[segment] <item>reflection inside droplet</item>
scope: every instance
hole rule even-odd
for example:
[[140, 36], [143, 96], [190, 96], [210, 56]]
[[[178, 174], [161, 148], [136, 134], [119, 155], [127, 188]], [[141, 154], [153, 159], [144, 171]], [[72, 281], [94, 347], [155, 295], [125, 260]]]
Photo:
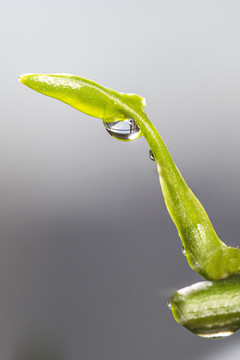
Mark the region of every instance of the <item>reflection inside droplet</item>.
[[193, 333], [204, 338], [222, 338], [230, 336], [240, 329], [240, 300], [239, 296], [240, 288], [240, 275], [215, 281], [208, 281], [200, 282], [176, 291], [169, 300], [171, 303], [171, 307], [172, 313], [176, 321]]
[[153, 156], [152, 150], [149, 150], [149, 158], [153, 161], [155, 161], [154, 154]]
[[195, 334], [201, 337], [210, 339], [211, 338], [222, 338], [230, 336], [234, 334], [234, 331], [218, 331], [220, 332], [212, 333], [203, 333], [203, 334], [195, 332]]
[[108, 133], [115, 138], [119, 140], [128, 141], [134, 140], [141, 136], [141, 132], [140, 129], [136, 123], [133, 119], [130, 119], [122, 121], [106, 122], [103, 121], [104, 126]]
[[167, 304], [168, 307], [171, 311], [171, 301], [169, 300], [168, 299]]

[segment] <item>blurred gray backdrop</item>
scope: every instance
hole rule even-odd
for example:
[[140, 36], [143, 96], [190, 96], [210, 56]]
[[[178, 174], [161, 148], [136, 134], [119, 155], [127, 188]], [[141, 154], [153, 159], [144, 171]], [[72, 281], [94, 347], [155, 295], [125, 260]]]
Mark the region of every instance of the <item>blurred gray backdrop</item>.
[[134, 92], [145, 97], [147, 101], [146, 112], [161, 134], [185, 179], [205, 207], [220, 237], [230, 245], [238, 246], [240, 217], [239, 123], [240, 113], [239, 91], [240, 75], [239, 19], [240, 5], [238, 0], [127, 1], [93, 0], [45, 1], [15, 1], [2, 3], [0, 15], [1, 56], [0, 209], [0, 360], [81, 360], [210, 359], [237, 359], [240, 351], [239, 333], [224, 340], [206, 340], [193, 335], [175, 322], [167, 306], [167, 298], [175, 290], [202, 279], [189, 268], [181, 251], [181, 244], [174, 226], [166, 210], [158, 180], [155, 164], [148, 159], [148, 147], [144, 138], [128, 143], [123, 143], [110, 137], [99, 119], [90, 118], [64, 104], [36, 93], [18, 83], [17, 76], [29, 72], [52, 73], [70, 73], [85, 77], [122, 92]]

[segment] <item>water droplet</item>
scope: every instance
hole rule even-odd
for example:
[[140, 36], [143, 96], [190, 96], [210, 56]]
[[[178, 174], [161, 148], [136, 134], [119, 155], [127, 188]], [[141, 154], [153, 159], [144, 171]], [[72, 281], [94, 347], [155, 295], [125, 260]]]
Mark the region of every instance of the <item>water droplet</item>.
[[186, 251], [183, 245], [182, 250], [182, 252], [185, 257], [186, 255]]
[[201, 337], [208, 338], [220, 338], [227, 337], [235, 333], [240, 327], [240, 318], [237, 314], [239, 313], [239, 297], [235, 295], [239, 293], [240, 285], [240, 276], [223, 279], [218, 281], [206, 281], [197, 283], [179, 290], [173, 294], [170, 299], [174, 313], [174, 317], [177, 322], [193, 333]]
[[136, 123], [133, 119], [129, 119], [123, 121], [103, 122], [105, 128], [110, 135], [119, 140], [128, 141], [134, 140], [141, 136], [141, 132], [140, 129]]
[[151, 150], [149, 150], [149, 158], [153, 161], [155, 161], [155, 159]]
[[171, 310], [171, 304], [170, 299], [167, 303], [168, 308]]

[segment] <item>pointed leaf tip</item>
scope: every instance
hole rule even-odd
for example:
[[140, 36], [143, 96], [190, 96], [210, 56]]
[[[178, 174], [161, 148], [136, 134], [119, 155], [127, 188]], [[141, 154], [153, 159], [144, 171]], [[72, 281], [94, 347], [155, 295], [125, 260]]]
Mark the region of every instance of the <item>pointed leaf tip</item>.
[[32, 73], [19, 76], [19, 81], [28, 87], [40, 93], [54, 98], [66, 103], [67, 104], [88, 115], [99, 118], [104, 119], [104, 121], [113, 121], [113, 119], [120, 121], [129, 119], [131, 111], [133, 110], [137, 111], [145, 106], [144, 99], [136, 94], [124, 94], [102, 86], [90, 80], [69, 74], [36, 74]]

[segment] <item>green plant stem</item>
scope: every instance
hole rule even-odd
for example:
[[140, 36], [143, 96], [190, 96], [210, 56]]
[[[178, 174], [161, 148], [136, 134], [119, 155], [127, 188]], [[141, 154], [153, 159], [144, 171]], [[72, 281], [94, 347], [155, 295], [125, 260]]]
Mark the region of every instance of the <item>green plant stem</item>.
[[140, 128], [152, 151], [157, 164], [160, 182], [167, 209], [172, 219], [176, 226], [186, 252], [186, 256], [189, 264], [194, 270], [207, 279], [211, 280], [215, 280], [227, 277], [239, 272], [240, 258], [240, 253], [238, 249], [227, 247], [218, 237], [204, 208], [188, 186], [177, 168], [168, 150], [156, 128], [150, 121], [144, 111], [139, 112], [134, 112], [129, 109], [128, 110]]

